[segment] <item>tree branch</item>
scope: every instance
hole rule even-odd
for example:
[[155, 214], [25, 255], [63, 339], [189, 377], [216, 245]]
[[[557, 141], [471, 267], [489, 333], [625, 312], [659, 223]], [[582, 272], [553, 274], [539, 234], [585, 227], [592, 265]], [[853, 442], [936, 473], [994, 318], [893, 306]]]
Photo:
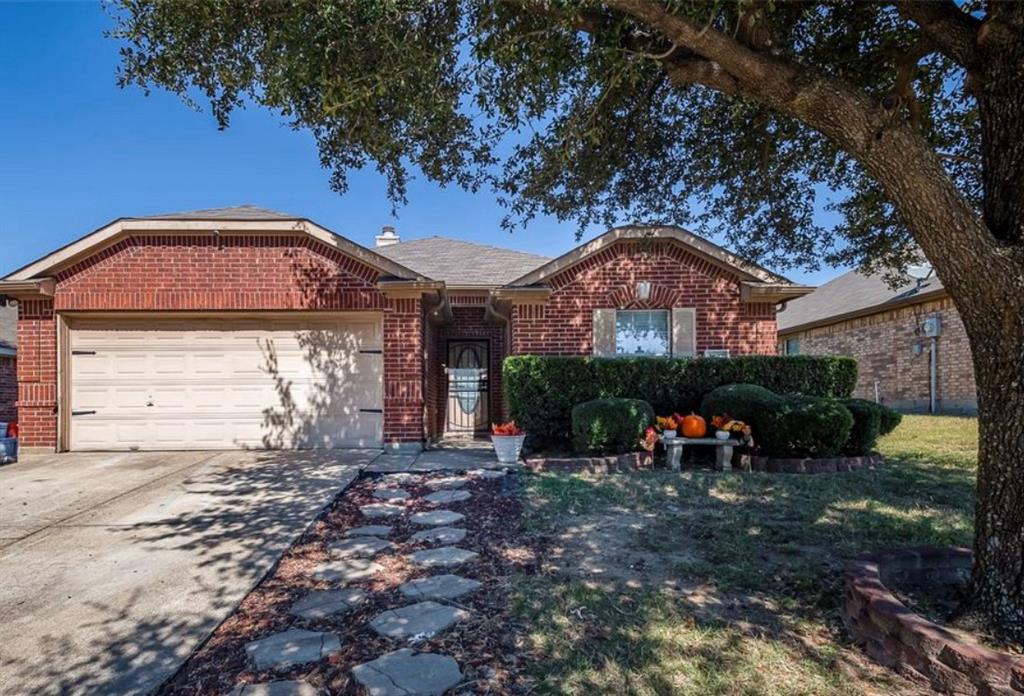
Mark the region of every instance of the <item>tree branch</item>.
[[895, 6], [901, 15], [920, 26], [922, 30], [944, 54], [963, 67], [972, 67], [978, 60], [976, 41], [977, 34], [982, 25], [981, 21], [960, 9], [952, 0], [896, 0]]

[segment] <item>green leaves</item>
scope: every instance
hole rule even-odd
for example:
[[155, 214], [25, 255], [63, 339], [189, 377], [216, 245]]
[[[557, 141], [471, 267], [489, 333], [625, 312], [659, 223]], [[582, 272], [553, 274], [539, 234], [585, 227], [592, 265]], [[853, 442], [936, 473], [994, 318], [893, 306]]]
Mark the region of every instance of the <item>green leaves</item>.
[[[638, 221], [686, 224], [706, 232], [724, 232], [737, 251], [780, 267], [828, 262], [901, 264], [912, 246], [905, 228], [875, 184], [839, 150], [803, 125], [744, 99], [668, 80], [666, 69], [672, 61], [700, 60], [633, 18], [594, 1], [521, 2], [450, 0], [402, 0], [254, 2], [247, 0], [121, 0], [110, 5], [117, 24], [112, 36], [123, 43], [119, 84], [171, 90], [194, 106], [206, 103], [221, 127], [228, 127], [233, 110], [253, 104], [276, 111], [291, 127], [312, 132], [335, 191], [346, 191], [348, 171], [372, 165], [387, 178], [389, 194], [396, 205], [404, 202], [409, 179], [418, 173], [441, 184], [494, 191], [512, 227], [543, 213], [586, 226]], [[885, 4], [849, 2], [679, 2], [668, 3], [671, 11], [823, 75], [850, 83], [879, 101], [892, 89], [900, 58], [915, 40], [916, 29]], [[964, 73], [938, 54], [922, 60], [912, 80], [921, 126], [970, 200], [979, 198], [976, 115], [961, 91]], [[833, 199], [831, 218], [824, 208]]]

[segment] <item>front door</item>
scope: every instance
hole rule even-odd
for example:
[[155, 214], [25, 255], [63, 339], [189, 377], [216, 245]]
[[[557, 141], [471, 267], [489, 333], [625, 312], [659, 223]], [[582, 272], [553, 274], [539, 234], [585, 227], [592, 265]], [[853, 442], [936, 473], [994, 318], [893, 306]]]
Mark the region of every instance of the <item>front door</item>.
[[450, 341], [448, 345], [448, 359], [446, 372], [448, 377], [448, 395], [446, 409], [446, 434], [472, 434], [487, 431], [489, 423], [488, 362], [488, 343], [484, 341]]

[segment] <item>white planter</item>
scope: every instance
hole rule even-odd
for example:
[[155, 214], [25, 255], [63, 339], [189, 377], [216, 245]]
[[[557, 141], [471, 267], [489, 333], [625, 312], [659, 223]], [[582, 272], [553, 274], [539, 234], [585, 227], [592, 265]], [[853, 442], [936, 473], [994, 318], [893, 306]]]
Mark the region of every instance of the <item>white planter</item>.
[[719, 430], [715, 432], [715, 437], [720, 440], [727, 440], [731, 437], [729, 431]]
[[512, 436], [501, 436], [492, 434], [491, 438], [499, 463], [514, 464], [518, 463], [520, 455], [525, 439], [525, 434]]
[[664, 430], [662, 434], [664, 439], [675, 439], [677, 436], [677, 430]]

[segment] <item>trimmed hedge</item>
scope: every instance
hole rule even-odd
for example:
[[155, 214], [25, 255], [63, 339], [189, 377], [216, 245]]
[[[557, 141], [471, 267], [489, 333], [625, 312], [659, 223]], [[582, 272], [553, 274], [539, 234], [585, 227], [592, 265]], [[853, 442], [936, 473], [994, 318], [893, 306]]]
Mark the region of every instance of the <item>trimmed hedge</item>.
[[901, 422], [904, 415], [888, 407], [880, 406], [881, 410], [880, 415], [880, 435], [883, 436], [888, 434], [894, 430]]
[[562, 444], [569, 440], [571, 429], [571, 410], [575, 405], [598, 398], [609, 397], [639, 398], [649, 402], [657, 414], [697, 411], [705, 395], [719, 386], [737, 383], [755, 384], [780, 394], [798, 394], [844, 398], [850, 396], [856, 382], [857, 366], [853, 359], [840, 357], [796, 356], [743, 356], [711, 359], [631, 358], [595, 358], [584, 356], [545, 356], [519, 355], [506, 358], [503, 368], [503, 386], [511, 416], [529, 433], [531, 447]]
[[576, 452], [599, 454], [614, 454], [637, 451], [640, 440], [646, 428], [654, 423], [655, 415], [651, 405], [642, 400], [621, 398], [601, 398], [582, 403], [574, 407], [571, 412], [573, 440], [573, 447]]
[[761, 451], [772, 457], [810, 457], [819, 458], [835, 456], [845, 447], [854, 424], [854, 418], [850, 411], [841, 401], [831, 398], [794, 395], [783, 397], [783, 407], [774, 413], [768, 430], [762, 432], [759, 440], [755, 430], [753, 439]]
[[868, 454], [873, 450], [881, 433], [882, 413], [883, 407], [871, 401], [855, 398], [844, 400], [844, 404], [853, 416], [854, 422], [848, 439], [841, 453], [847, 456], [860, 456]]
[[733, 384], [716, 388], [705, 396], [700, 407], [701, 414], [709, 424], [714, 416], [727, 414], [731, 417], [743, 421], [751, 426], [754, 440], [759, 445], [761, 441], [760, 434], [769, 432], [773, 425], [773, 419], [776, 413], [783, 408], [784, 401], [783, 397], [761, 386], [750, 384]]

